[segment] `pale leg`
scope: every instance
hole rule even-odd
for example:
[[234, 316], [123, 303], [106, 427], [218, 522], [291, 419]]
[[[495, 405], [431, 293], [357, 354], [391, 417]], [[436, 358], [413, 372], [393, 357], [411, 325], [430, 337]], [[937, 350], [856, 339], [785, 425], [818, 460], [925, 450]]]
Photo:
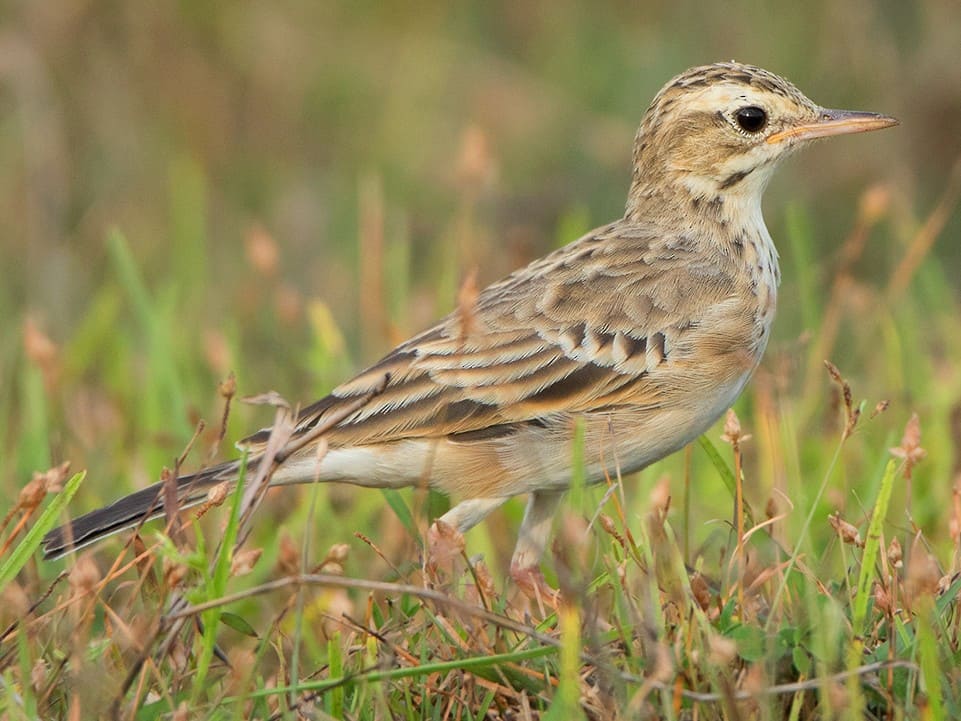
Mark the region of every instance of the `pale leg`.
[[505, 503], [509, 497], [498, 497], [494, 498], [485, 498], [469, 499], [457, 504], [442, 516], [438, 520], [462, 533], [466, 532], [482, 520], [490, 513]]
[[555, 607], [559, 597], [557, 591], [548, 586], [541, 573], [539, 565], [547, 544], [555, 512], [563, 495], [563, 491], [534, 491], [530, 496], [511, 563], [511, 575], [517, 585], [526, 595], [539, 603], [544, 602]]
[[464, 544], [462, 534], [477, 524], [491, 512], [506, 502], [507, 497], [483, 498], [466, 500], [456, 505], [431, 525], [427, 534], [427, 562], [435, 568], [451, 562], [453, 558], [463, 552]]

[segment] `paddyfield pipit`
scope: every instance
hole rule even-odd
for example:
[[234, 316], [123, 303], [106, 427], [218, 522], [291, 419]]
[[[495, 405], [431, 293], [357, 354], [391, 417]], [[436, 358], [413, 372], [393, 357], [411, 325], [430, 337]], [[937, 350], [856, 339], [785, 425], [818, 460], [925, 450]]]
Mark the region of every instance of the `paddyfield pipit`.
[[[388, 488], [427, 484], [458, 501], [440, 520], [463, 533], [514, 495], [530, 494], [512, 562], [512, 575], [521, 582], [536, 574], [557, 504], [571, 480], [575, 427], [583, 434], [583, 469], [589, 482], [638, 470], [681, 448], [707, 430], [736, 399], [757, 366], [768, 341], [779, 279], [778, 255], [761, 215], [761, 196], [778, 162], [816, 138], [881, 129], [898, 121], [875, 113], [829, 110], [816, 105], [789, 82], [763, 69], [732, 62], [696, 67], [674, 78], [659, 92], [643, 117], [633, 149], [633, 173], [624, 216], [515, 272], [480, 292], [471, 309], [454, 312], [299, 413], [294, 434], [272, 478], [273, 485], [334, 481]], [[45, 554], [54, 558], [162, 513], [161, 483], [82, 516], [45, 536]], [[235, 479], [239, 463], [233, 460], [176, 480], [181, 509], [202, 502], [211, 486]], [[248, 472], [262, 462], [270, 428], [239, 442], [249, 453]]]

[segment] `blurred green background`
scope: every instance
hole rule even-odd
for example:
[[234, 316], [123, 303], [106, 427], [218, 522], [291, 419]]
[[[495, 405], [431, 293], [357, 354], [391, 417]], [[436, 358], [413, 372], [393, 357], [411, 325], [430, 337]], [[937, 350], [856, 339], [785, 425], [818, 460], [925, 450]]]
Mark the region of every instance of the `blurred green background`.
[[[897, 440], [909, 412], [916, 409], [940, 451], [918, 481], [947, 492], [955, 462], [949, 416], [960, 394], [961, 225], [951, 184], [961, 149], [961, 5], [956, 0], [771, 3], [753, 2], [545, 2], [396, 3], [277, 0], [243, 3], [63, 0], [6, 3], [0, 11], [0, 420], [2, 487], [10, 498], [34, 470], [63, 459], [92, 472], [77, 501], [83, 509], [154, 479], [181, 449], [197, 416], [218, 424], [217, 382], [233, 369], [242, 395], [275, 389], [294, 401], [308, 402], [453, 306], [460, 281], [475, 266], [483, 284], [622, 212], [628, 182], [631, 141], [641, 115], [660, 85], [689, 66], [734, 58], [782, 73], [824, 106], [880, 111], [902, 119], [898, 129], [820, 144], [781, 169], [765, 199], [766, 219], [781, 252], [784, 279], [779, 316], [760, 382], [793, 410], [789, 431], [800, 435], [830, 414], [828, 385], [811, 342], [830, 317], [838, 332], [821, 348], [850, 378], [859, 397], [891, 399], [894, 412], [874, 437], [873, 452]], [[242, 406], [233, 414], [228, 442], [256, 428], [270, 414]], [[841, 246], [867, 216], [864, 250], [847, 267]], [[892, 281], [912, 247], [921, 265], [900, 284]], [[917, 239], [940, 201], [928, 248]], [[769, 460], [761, 458], [758, 483], [773, 484]], [[738, 406], [750, 418], [756, 390]], [[845, 281], [830, 295], [840, 267]]]

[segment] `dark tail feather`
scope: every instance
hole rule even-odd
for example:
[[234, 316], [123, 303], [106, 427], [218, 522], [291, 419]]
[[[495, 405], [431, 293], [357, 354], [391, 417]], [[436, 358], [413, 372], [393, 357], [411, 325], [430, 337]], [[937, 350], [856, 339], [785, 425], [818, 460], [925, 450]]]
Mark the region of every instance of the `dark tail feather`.
[[[144, 521], [164, 516], [163, 483], [158, 483], [119, 499], [107, 506], [80, 516], [69, 523], [47, 533], [43, 540], [44, 559], [59, 558], [116, 533], [136, 526]], [[215, 466], [192, 475], [177, 478], [177, 492], [180, 509], [188, 508], [203, 502], [210, 488], [223, 481], [235, 479], [239, 464], [234, 461]]]

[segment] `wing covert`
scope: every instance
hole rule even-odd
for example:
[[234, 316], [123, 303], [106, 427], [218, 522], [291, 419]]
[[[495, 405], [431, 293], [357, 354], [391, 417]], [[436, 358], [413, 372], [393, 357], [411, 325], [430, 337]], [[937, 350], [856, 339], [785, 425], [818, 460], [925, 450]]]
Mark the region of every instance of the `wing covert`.
[[[298, 424], [301, 431], [309, 430], [337, 408], [383, 385], [383, 390], [329, 432], [329, 441], [336, 445], [394, 441], [414, 437], [436, 437], [480, 432], [493, 426], [531, 422], [553, 414], [597, 410], [621, 403], [657, 407], [659, 390], [649, 379], [650, 372], [670, 357], [677, 339], [698, 320], [684, 310], [695, 288], [722, 301], [731, 290], [720, 273], [691, 264], [683, 241], [668, 242], [639, 226], [626, 233], [624, 226], [607, 226], [539, 260], [485, 289], [479, 296], [467, 323], [456, 311], [430, 329], [404, 343], [375, 364], [301, 412]], [[266, 439], [263, 430], [245, 441], [253, 445]], [[688, 318], [684, 325], [670, 324], [669, 318]]]

